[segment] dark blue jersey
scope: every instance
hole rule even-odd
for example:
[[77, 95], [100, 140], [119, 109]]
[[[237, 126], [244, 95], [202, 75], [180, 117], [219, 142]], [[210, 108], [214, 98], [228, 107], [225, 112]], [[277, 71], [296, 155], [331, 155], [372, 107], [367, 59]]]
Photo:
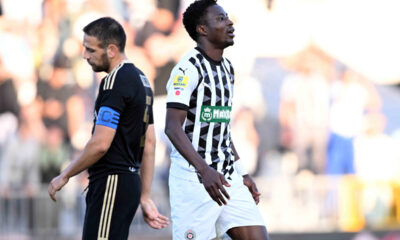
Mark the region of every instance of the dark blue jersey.
[[92, 181], [100, 177], [111, 174], [124, 173], [134, 173], [138, 171], [140, 167], [142, 158], [145, 140], [145, 135], [148, 124], [153, 124], [153, 114], [152, 109], [153, 99], [153, 95], [148, 81], [144, 74], [130, 62], [124, 61], [114, 68], [100, 83], [98, 96], [95, 103], [95, 116], [92, 134], [97, 124], [105, 125], [116, 129], [116, 133], [111, 145], [106, 154], [97, 162], [89, 168], [89, 179]]

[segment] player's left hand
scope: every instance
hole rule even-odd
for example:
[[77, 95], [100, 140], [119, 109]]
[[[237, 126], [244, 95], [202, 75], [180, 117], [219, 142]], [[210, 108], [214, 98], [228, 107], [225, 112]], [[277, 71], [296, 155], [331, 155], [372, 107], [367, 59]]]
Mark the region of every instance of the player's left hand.
[[252, 195], [253, 198], [257, 205], [259, 202], [261, 193], [258, 190], [255, 183], [252, 179], [248, 174], [244, 175], [243, 176], [243, 181], [244, 185], [248, 187], [249, 190]]
[[154, 203], [150, 198], [141, 198], [141, 206], [143, 214], [143, 217], [146, 223], [151, 227], [155, 229], [161, 229], [166, 227], [169, 223], [169, 219], [158, 212], [157, 208]]
[[69, 179], [69, 178], [64, 177], [63, 175], [56, 176], [58, 177], [53, 178], [49, 185], [48, 190], [49, 195], [53, 201], [56, 201], [56, 197], [55, 196], [57, 191], [59, 191], [64, 185], [68, 183]]

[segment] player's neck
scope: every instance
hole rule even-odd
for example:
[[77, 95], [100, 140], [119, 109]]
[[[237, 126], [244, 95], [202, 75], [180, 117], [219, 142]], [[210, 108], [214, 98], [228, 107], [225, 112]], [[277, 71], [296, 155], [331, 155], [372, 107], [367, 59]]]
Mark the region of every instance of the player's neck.
[[203, 50], [206, 55], [213, 60], [219, 62], [222, 60], [223, 53], [223, 49], [217, 48], [216, 47], [212, 45], [207, 42], [203, 43], [202, 42], [198, 42], [197, 47]]
[[118, 55], [111, 59], [110, 60], [110, 65], [108, 70], [107, 73], [109, 73], [117, 66], [122, 62], [128, 60], [125, 54], [121, 53], [123, 54], [118, 54]]

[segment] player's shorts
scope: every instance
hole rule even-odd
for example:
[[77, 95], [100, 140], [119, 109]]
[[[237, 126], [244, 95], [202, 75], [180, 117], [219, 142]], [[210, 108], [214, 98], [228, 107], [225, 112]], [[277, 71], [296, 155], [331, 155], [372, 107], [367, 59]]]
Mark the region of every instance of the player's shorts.
[[243, 178], [235, 172], [232, 175], [232, 180], [227, 180], [232, 187], [225, 187], [230, 197], [226, 205], [220, 206], [210, 197], [203, 184], [185, 179], [170, 175], [169, 179], [171, 214], [173, 229], [173, 240], [186, 240], [190, 239], [201, 240], [207, 240], [222, 236], [226, 232], [231, 228], [243, 226], [265, 226], [263, 219], [248, 189], [243, 183]]
[[82, 240], [126, 240], [128, 237], [130, 225], [140, 202], [141, 188], [141, 180], [139, 174], [114, 174], [96, 180], [90, 183], [86, 199], [86, 209]]

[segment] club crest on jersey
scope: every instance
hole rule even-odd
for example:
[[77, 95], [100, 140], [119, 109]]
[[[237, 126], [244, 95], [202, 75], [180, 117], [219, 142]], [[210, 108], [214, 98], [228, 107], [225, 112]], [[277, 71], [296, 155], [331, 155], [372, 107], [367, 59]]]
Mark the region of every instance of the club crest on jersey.
[[231, 106], [202, 106], [201, 108], [200, 121], [203, 122], [230, 122]]
[[189, 229], [189, 230], [185, 232], [185, 239], [190, 240], [192, 240], [196, 238], [196, 235], [194, 231]]
[[187, 85], [188, 81], [188, 77], [186, 76], [177, 75], [177, 77], [176, 75], [173, 81], [173, 87], [176, 88], [185, 88]]

